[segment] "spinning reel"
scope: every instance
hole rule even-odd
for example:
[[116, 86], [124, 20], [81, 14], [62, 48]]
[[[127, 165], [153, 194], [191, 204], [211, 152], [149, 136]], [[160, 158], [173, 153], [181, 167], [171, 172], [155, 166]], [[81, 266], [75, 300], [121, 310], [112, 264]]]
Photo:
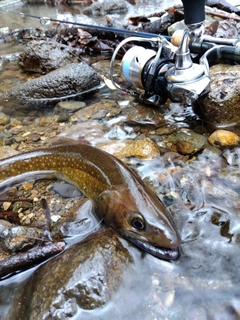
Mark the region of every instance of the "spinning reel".
[[[179, 47], [175, 46], [163, 36], [158, 36], [151, 38], [135, 37], [131, 37], [124, 40], [118, 45], [113, 54], [110, 65], [110, 78], [114, 87], [125, 93], [134, 96], [143, 102], [158, 105], [165, 103], [168, 98], [174, 102], [180, 102], [186, 105], [190, 105], [202, 95], [209, 91], [210, 81], [209, 62], [216, 58], [220, 58], [229, 59], [235, 62], [240, 62], [240, 54], [239, 39], [219, 39], [203, 35], [203, 24], [205, 17], [204, 5], [206, 1], [202, 0], [195, 1], [189, 0], [182, 0], [184, 5], [185, 20], [186, 28], [183, 33]], [[124, 55], [121, 62], [121, 72], [122, 76], [126, 81], [134, 86], [134, 89], [129, 90], [120, 86], [114, 79], [114, 66], [117, 54], [123, 46], [130, 43], [134, 44]], [[197, 63], [193, 63], [192, 54], [201, 55]], [[149, 42], [151, 50], [142, 46], [142, 42]]]
[[[180, 102], [189, 105], [199, 97], [207, 89], [210, 82], [209, 70], [204, 60], [197, 64], [192, 62], [190, 51], [188, 45], [188, 40], [189, 32], [187, 29], [184, 33], [181, 44], [178, 48], [174, 46], [163, 37], [160, 36], [152, 39], [131, 37], [122, 41], [116, 49], [112, 57], [110, 68], [110, 77], [113, 84], [116, 88], [124, 92], [132, 95], [145, 102], [152, 103], [157, 105], [162, 104], [169, 98], [174, 102]], [[144, 47], [136, 45], [129, 49], [124, 56], [121, 63], [121, 70], [123, 78], [128, 82], [132, 84], [137, 88], [141, 89], [145, 92], [141, 93], [134, 91], [129, 91], [121, 87], [114, 80], [114, 65], [116, 56], [119, 50], [127, 43], [132, 42], [136, 43], [136, 41], [141, 42], [145, 41], [149, 42], [154, 49], [145, 49]]]

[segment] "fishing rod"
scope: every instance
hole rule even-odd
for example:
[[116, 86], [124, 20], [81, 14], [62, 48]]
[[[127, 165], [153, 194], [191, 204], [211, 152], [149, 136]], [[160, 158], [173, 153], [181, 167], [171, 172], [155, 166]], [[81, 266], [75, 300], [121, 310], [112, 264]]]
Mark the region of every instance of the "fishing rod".
[[[122, 29], [118, 28], [108, 27], [101, 26], [76, 22], [65, 20], [61, 20], [53, 18], [47, 17], [41, 17], [21, 12], [20, 13], [7, 10], [0, 9], [0, 11], [1, 11], [17, 15], [19, 15], [23, 18], [27, 17], [29, 18], [38, 19], [41, 25], [47, 25], [52, 22], [56, 22], [64, 24], [70, 24], [74, 26], [82, 27], [83, 28], [97, 30], [105, 32], [108, 32], [121, 35], [122, 36], [132, 36], [148, 38], [155, 38], [160, 35], [156, 34], [150, 33], [133, 30]], [[162, 38], [163, 36], [166, 40], [170, 41], [170, 36], [165, 35], [161, 35]]]
[[[155, 38], [160, 37], [166, 39], [167, 41], [171, 41], [172, 44], [177, 47], [179, 46], [182, 40], [183, 36], [183, 30], [178, 30], [171, 36], [158, 34], [139, 31], [135, 30], [131, 30], [109, 27], [102, 26], [70, 21], [68, 20], [63, 20], [47, 17], [46, 16], [42, 17], [21, 12], [16, 12], [8, 10], [4, 10], [0, 8], [0, 11], [17, 15], [21, 16], [22, 18], [27, 17], [39, 20], [41, 25], [47, 25], [52, 22], [56, 22], [64, 24], [69, 24], [83, 28], [96, 30], [118, 34], [122, 36], [129, 37], [136, 36], [134, 37], [151, 38]], [[189, 48], [192, 53], [203, 54], [213, 46], [217, 44], [220, 45], [234, 46], [240, 42], [240, 39], [230, 38], [232, 39], [222, 38], [217, 38], [207, 35], [202, 35], [202, 37], [197, 40], [196, 39], [189, 41]]]

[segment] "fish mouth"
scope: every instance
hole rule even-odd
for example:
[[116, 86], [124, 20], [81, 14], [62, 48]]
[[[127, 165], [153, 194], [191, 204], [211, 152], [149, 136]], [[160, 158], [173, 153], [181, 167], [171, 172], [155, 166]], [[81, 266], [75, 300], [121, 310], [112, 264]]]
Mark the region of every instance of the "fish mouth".
[[179, 258], [180, 256], [180, 252], [179, 247], [173, 248], [167, 248], [154, 245], [153, 245], [150, 243], [141, 241], [137, 239], [131, 237], [127, 237], [128, 240], [141, 249], [146, 252], [158, 258], [165, 260], [175, 260]]

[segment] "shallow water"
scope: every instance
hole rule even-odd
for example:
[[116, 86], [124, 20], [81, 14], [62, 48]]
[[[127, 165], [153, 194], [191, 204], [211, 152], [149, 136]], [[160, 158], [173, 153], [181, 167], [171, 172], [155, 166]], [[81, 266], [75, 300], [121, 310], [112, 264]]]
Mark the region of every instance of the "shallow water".
[[[183, 240], [181, 248], [182, 254], [179, 260], [170, 263], [155, 258], [138, 250], [122, 240], [134, 258], [131, 270], [124, 275], [120, 289], [104, 307], [89, 311], [79, 308], [77, 314], [70, 319], [109, 319], [144, 320], [167, 319], [171, 320], [192, 319], [200, 320], [215, 319], [240, 319], [240, 250], [239, 246], [240, 236], [240, 197], [239, 170], [240, 172], [239, 148], [227, 149], [217, 154], [215, 149], [208, 148], [195, 155], [188, 161], [180, 159], [176, 161], [170, 157], [164, 160], [160, 158], [152, 160], [129, 159], [128, 164], [138, 170], [141, 177], [151, 183], [159, 196], [171, 212]], [[128, 124], [124, 123], [133, 107], [126, 97], [105, 88], [101, 92], [101, 96], [117, 100], [122, 109], [122, 115], [114, 117], [110, 120], [96, 121], [83, 129], [91, 144], [101, 141], [121, 140], [134, 138], [136, 134]], [[160, 113], [165, 123], [164, 127], [174, 127], [177, 132], [192, 129], [207, 135], [208, 131], [197, 117], [192, 113], [191, 108], [184, 108], [178, 104], [171, 103]], [[29, 6], [17, 4], [8, 9], [39, 16], [48, 16], [60, 19], [68, 17], [82, 19], [80, 6], [59, 6], [55, 7], [45, 6]], [[11, 306], [11, 298], [15, 287], [19, 290], [33, 270], [28, 270], [0, 282], [0, 316], [15, 306]], [[0, 23], [11, 28], [31, 26], [36, 26], [36, 20], [13, 15], [8, 16], [0, 11]], [[19, 80], [20, 74], [15, 62], [4, 62], [2, 73], [6, 89]], [[150, 6], [148, 1], [140, 1], [131, 12], [140, 14], [149, 11], [167, 7], [170, 1], [153, 1]], [[133, 120], [148, 123], [155, 120], [156, 109], [146, 106], [147, 116], [140, 120], [136, 114]], [[0, 45], [0, 55], [21, 51], [22, 46]], [[30, 117], [53, 117], [52, 109], [31, 111]], [[22, 119], [28, 120], [27, 111], [22, 109], [17, 113], [13, 112], [12, 117]], [[10, 69], [17, 74], [17, 78], [9, 78], [6, 73]], [[99, 134], [99, 123], [107, 128], [104, 135]], [[69, 132], [69, 136], [78, 140], [80, 132]], [[160, 137], [158, 142], [161, 147], [168, 147]], [[84, 23], [93, 23], [92, 19], [84, 17]], [[63, 13], [70, 9], [71, 14]], [[224, 167], [219, 163], [226, 161]], [[104, 71], [104, 65], [99, 65]]]

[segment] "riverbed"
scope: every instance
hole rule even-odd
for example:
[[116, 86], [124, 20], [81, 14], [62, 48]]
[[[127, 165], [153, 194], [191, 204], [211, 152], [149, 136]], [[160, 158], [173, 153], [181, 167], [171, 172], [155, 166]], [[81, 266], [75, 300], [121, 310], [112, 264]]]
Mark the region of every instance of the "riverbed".
[[[211, 319], [239, 319], [240, 315], [240, 246], [240, 182], [239, 178], [240, 150], [239, 146], [228, 148], [219, 148], [208, 143], [208, 138], [214, 130], [195, 115], [191, 107], [168, 101], [161, 107], [145, 105], [117, 91], [112, 91], [104, 85], [99, 91], [82, 100], [87, 104], [85, 108], [69, 115], [65, 121], [58, 121], [59, 115], [51, 104], [40, 108], [4, 106], [1, 111], [11, 118], [8, 124], [1, 126], [2, 146], [7, 145], [20, 152], [47, 146], [53, 138], [65, 137], [90, 143], [111, 153], [115, 153], [139, 174], [142, 179], [152, 188], [170, 212], [182, 238], [181, 256], [178, 260], [170, 262], [158, 259], [129, 244], [126, 240], [120, 239], [122, 245], [131, 255], [131, 261], [124, 270], [120, 284], [107, 303], [91, 310], [80, 306], [68, 296], [68, 306], [75, 304], [69, 312], [58, 302], [53, 302], [51, 311], [45, 310], [47, 315], [45, 319], [109, 319], [144, 320], [167, 319], [171, 320], [190, 319], [204, 320]], [[50, 17], [56, 19], [101, 24], [103, 19], [83, 16], [81, 12], [84, 5], [29, 5], [17, 3], [0, 9], [0, 27], [8, 27], [12, 29], [42, 26], [37, 19], [18, 15], [19, 12], [40, 17]], [[35, 271], [39, 265], [0, 280], [0, 318], [5, 319], [15, 319], [13, 310], [18, 308], [18, 302], [32, 304], [22, 296], [26, 291], [25, 283], [31, 287]], [[1, 77], [0, 89], [2, 93], [18, 83], [29, 80], [33, 75], [22, 72], [17, 63], [17, 58], [25, 44], [0, 43], [0, 55], [5, 57], [0, 71]], [[51, 213], [54, 218], [52, 222], [60, 220], [67, 205], [73, 208], [83, 203], [82, 195], [77, 198], [64, 198], [50, 190], [53, 182], [40, 182], [31, 187], [39, 198], [43, 195], [49, 200]], [[115, 14], [114, 19], [122, 21], [133, 15], [150, 14], [164, 9], [169, 6], [170, 1], [139, 1], [127, 15]], [[159, 156], [150, 152], [143, 156], [139, 150], [135, 153], [117, 153], [115, 147], [127, 141], [150, 141], [145, 139], [151, 139], [159, 149]], [[99, 74], [109, 77], [109, 59], [100, 59], [84, 57]], [[99, 113], [106, 101], [120, 110], [118, 114]], [[34, 290], [49, 290], [50, 297], [52, 287], [40, 272], [42, 278], [37, 280], [40, 284]], [[82, 241], [84, 235], [69, 241], [67, 245]], [[95, 224], [89, 233], [94, 233], [100, 226], [91, 218]], [[194, 148], [192, 152], [183, 151], [185, 146]], [[26, 319], [24, 313], [17, 318]], [[101, 104], [93, 109], [92, 106], [97, 103]], [[239, 127], [232, 130], [239, 133]], [[39, 309], [43, 305], [39, 300]]]

